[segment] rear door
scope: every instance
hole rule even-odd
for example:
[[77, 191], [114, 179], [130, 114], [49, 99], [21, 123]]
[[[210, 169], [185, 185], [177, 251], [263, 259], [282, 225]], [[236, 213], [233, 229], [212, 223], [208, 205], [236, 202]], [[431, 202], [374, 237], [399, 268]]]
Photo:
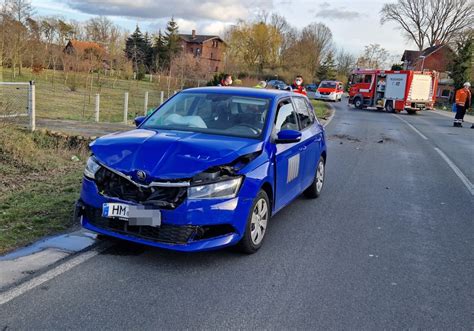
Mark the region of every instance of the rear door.
[[302, 134], [301, 144], [302, 154], [302, 158], [304, 162], [302, 166], [301, 185], [302, 185], [301, 190], [303, 190], [311, 184], [315, 176], [316, 168], [321, 152], [322, 129], [316, 119], [313, 108], [309, 104], [308, 100], [303, 97], [292, 97], [298, 118], [301, 132]]
[[[301, 190], [301, 179], [303, 172], [303, 153], [304, 140], [299, 142], [287, 144], [276, 144], [276, 185], [275, 210], [279, 210], [300, 194]], [[296, 113], [290, 98], [283, 100], [279, 101], [277, 108], [277, 114], [272, 134], [274, 139], [276, 139], [277, 133], [282, 130], [300, 130]]]

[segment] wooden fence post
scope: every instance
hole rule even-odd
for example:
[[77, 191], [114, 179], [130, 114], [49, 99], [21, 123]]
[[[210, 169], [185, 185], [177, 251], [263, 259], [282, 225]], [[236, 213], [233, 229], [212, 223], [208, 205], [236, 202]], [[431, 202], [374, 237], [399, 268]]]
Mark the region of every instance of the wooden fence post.
[[128, 109], [129, 97], [129, 93], [127, 92], [125, 92], [124, 99], [124, 116], [123, 121], [124, 119], [124, 124], [127, 124], [128, 122]]
[[145, 92], [144, 105], [144, 113], [145, 117], [147, 115], [148, 107], [148, 102], [149, 92], [147, 91]]
[[96, 94], [95, 103], [95, 122], [99, 122], [100, 114], [99, 116], [100, 110], [100, 94]]

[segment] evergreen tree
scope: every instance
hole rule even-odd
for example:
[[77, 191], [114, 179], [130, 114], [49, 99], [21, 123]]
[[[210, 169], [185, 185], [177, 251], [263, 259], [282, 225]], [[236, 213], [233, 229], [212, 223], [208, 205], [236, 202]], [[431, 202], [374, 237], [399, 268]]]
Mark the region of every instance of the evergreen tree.
[[336, 71], [336, 67], [334, 59], [334, 55], [331, 51], [326, 57], [319, 67], [317, 72], [317, 76], [319, 80], [335, 80], [337, 72]]
[[132, 61], [134, 70], [138, 76], [144, 76], [144, 69], [146, 60], [147, 48], [147, 44], [143, 35], [140, 30], [138, 26], [137, 27], [133, 34], [128, 37], [126, 41], [125, 54], [128, 60]]
[[144, 48], [145, 57], [144, 59], [144, 63], [149, 73], [150, 71], [151, 73], [153, 66], [153, 48], [151, 39], [148, 33], [149, 32], [146, 32], [144, 38], [145, 43]]
[[457, 44], [458, 48], [457, 53], [454, 57], [451, 64], [450, 69], [451, 73], [449, 74], [454, 81], [454, 85], [456, 89], [462, 88], [464, 83], [470, 80], [473, 68], [472, 67], [472, 57], [474, 44], [472, 38], [469, 38], [464, 41]]
[[164, 64], [165, 64], [167, 50], [163, 34], [162, 33], [160, 29], [158, 35], [154, 35], [153, 46], [153, 68], [156, 72], [157, 71], [164, 68]]
[[180, 39], [179, 34], [179, 28], [177, 23], [172, 16], [172, 18], [168, 23], [165, 31], [164, 40], [166, 46], [165, 63], [169, 66], [174, 57], [180, 53], [181, 49]]

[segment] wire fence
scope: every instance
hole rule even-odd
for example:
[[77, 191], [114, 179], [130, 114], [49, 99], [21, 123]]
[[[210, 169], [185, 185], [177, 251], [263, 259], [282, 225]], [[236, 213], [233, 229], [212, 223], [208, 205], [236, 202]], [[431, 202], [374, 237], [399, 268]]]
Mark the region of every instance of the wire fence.
[[[206, 81], [160, 75], [147, 76], [144, 80], [129, 80], [96, 74], [69, 73], [57, 71], [46, 70], [40, 74], [19, 76], [13, 79], [17, 81], [34, 80], [36, 85], [36, 116], [44, 118], [86, 121], [96, 121], [97, 117], [96, 113], [97, 107], [96, 102], [98, 93], [100, 102], [98, 118], [100, 122], [124, 122], [125, 118], [130, 123], [136, 116], [145, 114], [149, 110], [154, 109], [177, 91], [189, 87], [196, 87], [206, 85]], [[13, 93], [25, 93], [24, 90], [13, 91], [13, 87], [2, 92], [0, 104], [8, 113], [12, 108], [21, 109], [25, 113], [24, 107], [27, 103], [27, 96], [17, 96]], [[4, 79], [11, 78], [4, 74]], [[128, 105], [124, 103], [128, 98]]]
[[34, 123], [31, 122], [32, 108], [32, 101], [31, 97], [34, 92], [34, 85], [30, 83], [21, 82], [0, 82], [0, 122], [4, 122], [15, 123], [24, 126], [31, 126], [34, 130]]

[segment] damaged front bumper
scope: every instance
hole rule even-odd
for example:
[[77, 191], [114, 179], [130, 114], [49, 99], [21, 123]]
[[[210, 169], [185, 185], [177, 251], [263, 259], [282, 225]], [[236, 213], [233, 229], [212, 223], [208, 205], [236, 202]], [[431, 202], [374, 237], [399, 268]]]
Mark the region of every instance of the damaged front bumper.
[[234, 198], [226, 199], [210, 199], [194, 200], [183, 198], [173, 209], [156, 206], [151, 207], [161, 211], [161, 227], [143, 226], [130, 226], [127, 221], [102, 217], [102, 204], [113, 202], [138, 205], [136, 202], [108, 197], [100, 194], [96, 184], [92, 179], [84, 178], [81, 193], [81, 197], [77, 204], [75, 215], [84, 228], [105, 235], [157, 247], [182, 251], [200, 251], [223, 247], [236, 244], [244, 233], [249, 211], [258, 188], [252, 180], [244, 181], [238, 195]]

